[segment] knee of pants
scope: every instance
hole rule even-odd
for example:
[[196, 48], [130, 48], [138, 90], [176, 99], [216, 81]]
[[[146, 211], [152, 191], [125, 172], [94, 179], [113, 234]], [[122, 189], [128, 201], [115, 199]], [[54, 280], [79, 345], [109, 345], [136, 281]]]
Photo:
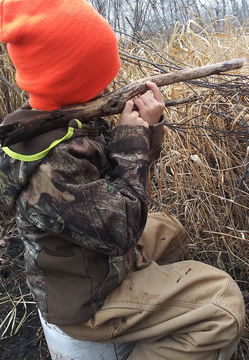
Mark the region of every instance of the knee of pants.
[[[224, 308], [228, 313], [234, 317], [235, 321], [235, 326], [237, 326], [237, 337], [241, 337], [244, 330], [245, 324], [245, 306], [243, 298], [240, 290], [238, 286], [234, 280], [227, 274], [226, 274], [228, 278], [228, 284], [226, 288], [217, 301], [217, 305]], [[224, 323], [224, 332], [226, 328], [225, 324]]]
[[240, 337], [242, 335], [245, 325], [245, 304], [240, 290], [238, 286], [228, 273], [220, 270], [209, 265], [199, 263], [196, 266], [196, 262], [190, 260], [185, 263], [189, 263], [189, 268], [194, 268], [199, 272], [198, 276], [197, 287], [194, 287], [200, 297], [199, 300], [202, 299], [205, 303], [205, 295], [208, 303], [216, 306], [220, 317], [219, 325], [221, 331], [227, 331], [227, 327], [230, 326], [234, 327], [234, 333], [236, 337]]

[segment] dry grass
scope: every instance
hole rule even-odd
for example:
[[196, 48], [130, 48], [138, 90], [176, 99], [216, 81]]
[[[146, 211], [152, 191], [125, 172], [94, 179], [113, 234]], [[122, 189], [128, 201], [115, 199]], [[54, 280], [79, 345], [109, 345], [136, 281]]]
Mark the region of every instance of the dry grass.
[[[166, 123], [164, 144], [159, 161], [151, 166], [150, 196], [151, 200], [151, 211], [167, 211], [178, 218], [184, 225], [189, 235], [188, 258], [208, 263], [228, 272], [236, 281], [242, 290], [246, 302], [247, 314], [247, 325], [241, 342], [234, 359], [249, 359], [248, 297], [249, 249], [249, 185], [248, 176], [249, 150], [248, 75], [248, 63], [241, 70], [201, 80], [171, 85], [161, 89], [166, 100], [195, 96], [199, 97], [197, 101], [176, 107], [165, 108]], [[166, 71], [187, 67], [201, 66], [236, 58], [247, 57], [249, 48], [249, 36], [246, 28], [235, 28], [231, 19], [226, 19], [219, 25], [223, 25], [222, 33], [214, 33], [212, 25], [207, 26], [204, 22], [202, 27], [190, 20], [186, 25], [176, 24], [174, 32], [169, 42], [165, 41], [162, 34], [158, 34], [155, 38], [143, 41], [126, 36], [120, 39], [120, 46], [122, 65], [119, 75], [113, 84], [115, 88], [142, 77]], [[0, 69], [0, 73], [14, 84], [12, 67], [3, 54], [4, 69]], [[12, 91], [8, 91], [8, 106], [13, 110], [23, 100], [16, 95]], [[13, 310], [4, 321], [13, 321], [15, 308], [20, 300], [25, 305], [25, 297], [20, 293], [20, 299], [11, 300]], [[0, 98], [5, 103], [6, 89], [4, 94], [3, 89]], [[4, 106], [0, 115], [4, 116], [8, 109]], [[8, 294], [4, 293], [1, 301], [8, 300]]]
[[16, 85], [15, 80], [15, 69], [8, 56], [6, 48], [4, 44], [0, 42], [0, 119], [3, 120], [6, 114], [10, 113], [16, 109], [21, 106], [26, 98], [24, 92], [19, 89]]
[[[197, 96], [198, 100], [189, 104], [167, 108], [164, 115], [167, 123], [163, 147], [159, 161], [151, 166], [152, 178], [150, 184], [151, 211], [167, 211], [181, 220], [189, 234], [189, 244], [187, 257], [210, 264], [228, 272], [236, 281], [241, 289], [246, 303], [247, 315], [247, 325], [235, 359], [249, 359], [249, 333], [248, 321], [249, 309], [249, 290], [248, 286], [249, 264], [249, 183], [248, 177], [249, 167], [249, 91], [248, 62], [242, 69], [206, 79], [171, 85], [162, 89], [166, 99], [174, 99]], [[161, 34], [154, 38], [146, 41], [130, 38], [120, 42], [123, 63], [120, 79], [121, 84], [147, 76], [184, 67], [201, 66], [237, 58], [248, 57], [249, 45], [249, 36], [246, 29], [236, 29], [227, 18], [223, 23], [223, 32], [218, 34], [214, 33], [211, 26], [200, 26], [191, 21], [184, 26], [176, 24], [175, 30], [169, 42], [165, 42]]]

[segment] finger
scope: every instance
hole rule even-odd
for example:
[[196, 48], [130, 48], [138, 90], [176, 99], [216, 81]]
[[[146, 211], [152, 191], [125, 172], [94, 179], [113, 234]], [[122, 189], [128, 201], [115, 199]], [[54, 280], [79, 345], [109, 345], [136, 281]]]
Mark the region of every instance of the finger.
[[155, 102], [156, 100], [150, 93], [146, 93], [142, 95], [137, 99], [140, 100], [145, 104], [145, 105], [150, 106], [150, 104]]
[[140, 114], [140, 116], [142, 111], [148, 110], [153, 108], [154, 104], [158, 104], [157, 100], [150, 95], [150, 97], [148, 97], [143, 95], [137, 99], [134, 100], [134, 102], [137, 107]]
[[155, 83], [148, 81], [145, 83], [147, 87], [151, 90], [153, 94], [155, 99], [159, 102], [164, 103], [164, 100], [162, 94], [160, 90]]
[[134, 100], [134, 104], [137, 106], [138, 110], [142, 111], [141, 110], [145, 105], [146, 107], [146, 101], [140, 97]]
[[126, 103], [122, 113], [125, 115], [131, 114], [131, 113], [133, 110], [134, 102], [132, 100], [128, 100]]

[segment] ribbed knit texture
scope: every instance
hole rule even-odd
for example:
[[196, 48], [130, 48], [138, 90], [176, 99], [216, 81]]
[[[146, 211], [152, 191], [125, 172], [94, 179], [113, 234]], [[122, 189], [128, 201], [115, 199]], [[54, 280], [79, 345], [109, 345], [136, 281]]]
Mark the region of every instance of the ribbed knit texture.
[[105, 19], [85, 0], [0, 0], [0, 41], [7, 43], [9, 54], [16, 68], [16, 79], [18, 86], [30, 93], [30, 105], [35, 108], [47, 111], [53, 110], [67, 105], [85, 102], [93, 98], [111, 82], [119, 70], [120, 63], [116, 36]]

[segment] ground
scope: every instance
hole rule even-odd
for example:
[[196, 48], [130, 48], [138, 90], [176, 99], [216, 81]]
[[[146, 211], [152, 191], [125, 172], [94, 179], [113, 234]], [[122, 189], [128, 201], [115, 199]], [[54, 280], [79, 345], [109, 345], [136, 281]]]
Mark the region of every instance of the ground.
[[[36, 307], [31, 296], [25, 280], [23, 254], [23, 246], [20, 240], [16, 236], [2, 241], [2, 246], [0, 246], [0, 257], [1, 265], [0, 269], [1, 279], [0, 307], [1, 335], [3, 336], [0, 343], [0, 359], [3, 360], [51, 360], [39, 319]], [[5, 322], [3, 326], [4, 319]]]
[[26, 321], [20, 329], [17, 334], [11, 337], [7, 337], [1, 340], [0, 351], [0, 356], [1, 360], [50, 360], [51, 358], [46, 344], [41, 326], [40, 326], [38, 317], [35, 311]]

